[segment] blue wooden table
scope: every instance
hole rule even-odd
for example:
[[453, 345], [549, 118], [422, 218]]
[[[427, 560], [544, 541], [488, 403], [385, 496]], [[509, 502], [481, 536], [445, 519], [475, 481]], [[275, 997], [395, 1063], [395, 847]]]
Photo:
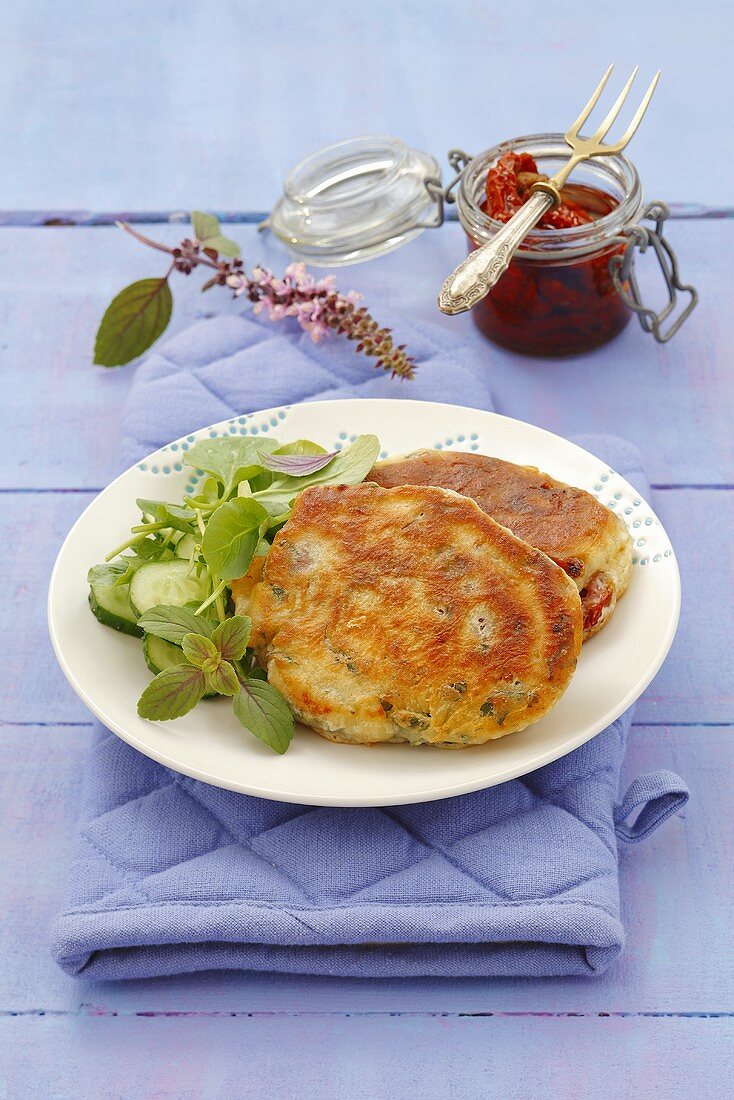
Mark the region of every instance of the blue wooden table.
[[[4, 171], [0, 180], [0, 299], [4, 446], [0, 455], [4, 540], [0, 698], [3, 812], [0, 839], [0, 1081], [8, 1097], [487, 1097], [712, 1097], [726, 1093], [734, 1028], [731, 786], [734, 761], [734, 623], [731, 539], [734, 534], [732, 419], [734, 322], [727, 260], [734, 246], [733, 156], [721, 94], [730, 81], [731, 5], [711, 0], [684, 14], [663, 1], [541, 5], [540, 0], [378, 3], [250, 4], [237, 0], [121, 0], [107, 9], [89, 0], [3, 0], [4, 62], [0, 75]], [[49, 568], [69, 524], [116, 471], [118, 431], [133, 369], [107, 373], [90, 365], [94, 328], [107, 301], [125, 282], [155, 272], [154, 258], [108, 224], [115, 213], [147, 211], [150, 220], [195, 206], [230, 212], [245, 224], [230, 228], [248, 259], [282, 267], [285, 255], [253, 229], [295, 158], [324, 143], [364, 132], [393, 132], [439, 155], [456, 144], [476, 151], [513, 134], [562, 128], [610, 58], [664, 70], [664, 79], [632, 152], [651, 195], [675, 204], [669, 233], [702, 305], [672, 345], [659, 347], [632, 325], [615, 343], [587, 357], [551, 364], [522, 360], [483, 344], [467, 318], [440, 319], [433, 304], [436, 289], [463, 251], [458, 225], [425, 234], [411, 247], [339, 276], [374, 301], [460, 329], [487, 362], [499, 410], [565, 434], [600, 430], [622, 433], [641, 446], [654, 487], [653, 500], [675, 543], [694, 528], [681, 559], [684, 593], [681, 627], [669, 659], [638, 706], [626, 767], [629, 774], [666, 765], [685, 776], [693, 793], [689, 807], [643, 846], [621, 854], [621, 882], [628, 946], [622, 960], [600, 981], [356, 981], [223, 973], [120, 985], [71, 981], [48, 956], [49, 922], [61, 903], [91, 719], [61, 677], [47, 641], [44, 602]], [[185, 284], [179, 288], [173, 328], [234, 304]], [[154, 228], [169, 243], [181, 235], [174, 226]]]

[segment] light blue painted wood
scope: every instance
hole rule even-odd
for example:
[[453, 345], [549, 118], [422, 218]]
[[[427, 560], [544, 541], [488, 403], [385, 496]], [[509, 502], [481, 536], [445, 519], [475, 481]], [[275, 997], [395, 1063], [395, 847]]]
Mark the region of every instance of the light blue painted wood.
[[[497, 410], [567, 435], [591, 431], [618, 432], [640, 445], [653, 483], [734, 483], [734, 438], [731, 431], [731, 336], [726, 258], [734, 246], [734, 222], [675, 222], [669, 234], [680, 255], [684, 275], [700, 287], [701, 305], [671, 344], [660, 347], [633, 322], [615, 342], [588, 355], [555, 363], [522, 358], [489, 345], [468, 317], [447, 318], [439, 312], [434, 301], [442, 279], [463, 254], [463, 235], [456, 224], [424, 235], [405, 248], [373, 262], [339, 271], [339, 286], [360, 290], [377, 317], [389, 316], [399, 337], [401, 316], [439, 323], [472, 343], [492, 376]], [[164, 272], [166, 260], [112, 227], [84, 229], [2, 230], [3, 262], [0, 272], [1, 365], [8, 420], [15, 426], [15, 443], [0, 453], [0, 487], [101, 487], [117, 472], [118, 426], [135, 367], [110, 370], [90, 366], [96, 327], [110, 298], [130, 280]], [[199, 294], [202, 277], [178, 278], [171, 333], [182, 329], [198, 316], [241, 309], [223, 289]], [[246, 225], [231, 229], [250, 265], [261, 261], [281, 271], [290, 258], [281, 244]], [[172, 245], [185, 233], [181, 228], [153, 226], [150, 234]], [[451, 377], [447, 374], [446, 399], [451, 401]], [[365, 376], [374, 369], [364, 359]]]
[[637, 1096], [684, 1100], [693, 1096], [721, 1096], [726, 1083], [734, 1024], [731, 1019], [526, 1018], [325, 1017], [311, 1018], [49, 1018], [4, 1019], [0, 1025], [0, 1050], [5, 1061], [9, 1096], [124, 1098], [128, 1100], [221, 1098], [274, 1096], [284, 1100], [407, 1098], [481, 1100], [498, 1097], [606, 1100], [611, 1096], [631, 1100]]
[[13, 150], [0, 185], [0, 208], [176, 209], [205, 204], [215, 208], [268, 210], [279, 190], [285, 173], [300, 157], [325, 144], [362, 133], [391, 132], [443, 158], [457, 144], [476, 151], [516, 135], [566, 128], [612, 58], [624, 75], [637, 62], [647, 80], [661, 66], [665, 76], [632, 151], [652, 196], [673, 200], [732, 204], [733, 154], [725, 135], [728, 119], [721, 91], [730, 77], [731, 7], [725, 0], [706, 0], [682, 28], [672, 9], [658, 3], [600, 0], [588, 11], [567, 0], [546, 7], [533, 0], [487, 3], [482, 0], [409, 0], [400, 4], [327, 0], [295, 10], [288, 0], [243, 5], [239, 0], [157, 0], [117, 0], [114, 19], [93, 0], [33, 0], [23, 5], [4, 0], [3, 23], [7, 48], [1, 73], [2, 149]]
[[[220, 975], [115, 986], [74, 982], [57, 971], [48, 954], [48, 926], [63, 889], [89, 729], [85, 725], [0, 727], [2, 821], [0, 879], [5, 884], [0, 937], [0, 1080], [8, 1096], [413, 1096], [678, 1096], [722, 1094], [731, 1043], [731, 1018], [688, 1018], [685, 1013], [732, 1012], [731, 824], [732, 727], [699, 724], [732, 722], [731, 569], [725, 547], [734, 529], [731, 491], [657, 492], [654, 503], [677, 543], [693, 528], [705, 533], [682, 557], [684, 603], [680, 635], [665, 666], [638, 708], [638, 720], [693, 724], [634, 729], [626, 766], [629, 775], [666, 764], [687, 777], [694, 795], [686, 811], [643, 845], [622, 854], [621, 882], [629, 945], [621, 962], [599, 982], [344, 982], [263, 975]], [[721, 0], [708, 0], [682, 25], [668, 6], [604, 0], [588, 14], [566, 0], [549, 10], [524, 0], [507, 9], [477, 1], [360, 5], [334, 0], [297, 12], [282, 0], [260, 7], [231, 0], [162, 0], [155, 5], [119, 0], [112, 20], [89, 0], [13, 4], [0, 2], [7, 45], [0, 74], [0, 138], [9, 155], [0, 184], [0, 209], [266, 209], [296, 158], [325, 142], [369, 131], [390, 131], [440, 155], [457, 143], [475, 151], [511, 134], [562, 126], [609, 57], [664, 69], [664, 79], [632, 153], [651, 197], [731, 209], [734, 155], [723, 134], [733, 10]], [[734, 483], [730, 421], [732, 324], [724, 257], [730, 253], [731, 223], [698, 220], [670, 227], [685, 276], [702, 290], [702, 305], [672, 346], [659, 349], [632, 327], [615, 344], [591, 356], [549, 366], [518, 359], [481, 342], [468, 318], [440, 319], [433, 302], [436, 288], [464, 249], [459, 227], [449, 226], [380, 261], [342, 272], [339, 284], [363, 290], [369, 303], [455, 327], [485, 355], [500, 410], [560, 432], [617, 430], [642, 446], [653, 482], [678, 485]], [[126, 281], [154, 272], [153, 258], [113, 229], [2, 230], [0, 273], [4, 449], [0, 462], [0, 489], [95, 488], [113, 477], [120, 419], [133, 372], [95, 372], [90, 353], [96, 322], [110, 297]], [[0, 633], [7, 645], [0, 685], [0, 721], [85, 723], [89, 717], [64, 683], [46, 639], [43, 604], [48, 572], [59, 543], [90, 494], [4, 493], [7, 546]], [[202, 312], [236, 308], [221, 296], [201, 299], [192, 280], [178, 294], [174, 331]], [[287, 260], [277, 244], [237, 226], [247, 257], [280, 268]], [[521, 1013], [518, 1017], [463, 1018], [464, 1013]], [[359, 1017], [353, 1013], [414, 1013], [405, 1017]], [[173, 242], [179, 231], [164, 226], [154, 232]]]
[[689, 807], [645, 843], [621, 852], [621, 891], [628, 944], [621, 961], [599, 980], [489, 981], [485, 980], [365, 981], [250, 974], [199, 975], [171, 980], [119, 983], [76, 981], [61, 973], [51, 959], [48, 948], [49, 924], [62, 902], [89, 730], [77, 728], [8, 726], [0, 730], [0, 772], [5, 792], [12, 793], [11, 811], [6, 814], [0, 848], [0, 880], [7, 884], [0, 931], [0, 1009], [111, 1015], [136, 1013], [222, 1015], [230, 1013], [474, 1013], [719, 1012], [732, 1010], [731, 974], [734, 943], [728, 892], [722, 889], [734, 859], [734, 832], [729, 811], [731, 770], [734, 765], [734, 728], [635, 728], [632, 732], [623, 780], [666, 766], [686, 777], [692, 791]]

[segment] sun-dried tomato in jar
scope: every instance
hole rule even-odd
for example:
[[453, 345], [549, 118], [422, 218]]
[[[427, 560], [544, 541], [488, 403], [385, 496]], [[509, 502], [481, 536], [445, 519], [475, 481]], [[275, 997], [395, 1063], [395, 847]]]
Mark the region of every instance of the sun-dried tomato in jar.
[[[471, 311], [480, 330], [493, 341], [518, 352], [540, 356], [560, 356], [585, 352], [610, 340], [624, 328], [632, 315], [614, 286], [609, 267], [610, 258], [624, 250], [622, 230], [638, 216], [642, 203], [642, 192], [635, 168], [622, 155], [592, 161], [577, 173], [581, 182], [569, 183], [563, 190], [561, 203], [550, 210], [523, 243], [495, 288]], [[473, 249], [489, 240], [528, 199], [533, 182], [551, 175], [569, 153], [561, 135], [541, 135], [503, 144], [473, 159], [466, 169], [457, 194], [459, 216]]]

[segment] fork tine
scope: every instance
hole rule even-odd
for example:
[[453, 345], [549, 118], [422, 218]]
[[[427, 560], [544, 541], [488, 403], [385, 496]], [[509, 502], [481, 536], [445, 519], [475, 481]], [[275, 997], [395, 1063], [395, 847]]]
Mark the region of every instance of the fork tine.
[[642, 100], [626, 131], [614, 146], [614, 151], [621, 151], [629, 142], [634, 135], [647, 109], [660, 77], [662, 71], [658, 70], [650, 84], [645, 95]]
[[640, 67], [636, 65], [631, 75], [597, 131], [593, 136], [592, 141], [601, 142], [609, 130], [616, 119], [629, 93], [630, 89]]
[[572, 137], [577, 136], [581, 127], [586, 121], [597, 102], [609, 79], [614, 68], [613, 62], [606, 71], [596, 89], [576, 120], [571, 126], [567, 132], [567, 136]]

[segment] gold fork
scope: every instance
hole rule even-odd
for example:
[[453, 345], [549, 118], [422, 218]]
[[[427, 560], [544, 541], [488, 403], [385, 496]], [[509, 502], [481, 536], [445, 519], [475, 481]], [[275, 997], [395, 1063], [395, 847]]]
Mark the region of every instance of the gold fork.
[[656, 73], [626, 131], [616, 143], [604, 145], [603, 141], [620, 112], [638, 71], [636, 67], [597, 131], [590, 138], [581, 137], [580, 131], [599, 99], [615, 66], [610, 65], [588, 102], [564, 136], [572, 151], [570, 158], [555, 175], [546, 181], [537, 181], [532, 185], [530, 198], [491, 240], [472, 252], [444, 282], [438, 298], [439, 308], [446, 314], [456, 314], [466, 311], [487, 295], [506, 270], [513, 255], [527, 234], [553, 206], [561, 201], [560, 191], [577, 165], [590, 158], [615, 154], [624, 149], [636, 132], [650, 102], [660, 76], [660, 70]]

